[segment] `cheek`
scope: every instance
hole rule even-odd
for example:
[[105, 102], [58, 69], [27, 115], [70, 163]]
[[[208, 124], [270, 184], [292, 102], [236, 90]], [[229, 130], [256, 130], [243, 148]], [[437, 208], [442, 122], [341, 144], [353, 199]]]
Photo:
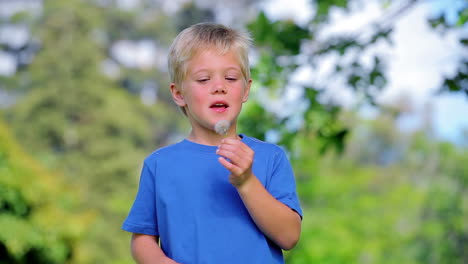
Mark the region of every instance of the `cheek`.
[[236, 90], [236, 94], [235, 95], [238, 100], [244, 102], [247, 96], [246, 89], [245, 87], [240, 87], [240, 88]]
[[189, 93], [187, 93], [187, 97], [186, 101], [187, 101], [193, 106], [201, 106], [206, 100], [206, 95], [201, 92], [202, 91], [198, 91], [195, 89], [191, 89], [193, 90]]

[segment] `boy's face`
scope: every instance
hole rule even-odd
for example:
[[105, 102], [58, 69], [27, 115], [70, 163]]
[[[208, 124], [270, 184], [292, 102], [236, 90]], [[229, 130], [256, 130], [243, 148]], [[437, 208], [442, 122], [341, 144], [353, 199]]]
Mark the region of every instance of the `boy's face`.
[[194, 130], [209, 130], [213, 131], [214, 125], [221, 120], [226, 120], [230, 122], [234, 128], [243, 103], [247, 101], [251, 83], [251, 80], [246, 81], [242, 73], [238, 57], [234, 51], [230, 51], [221, 56], [216, 50], [207, 50], [199, 53], [187, 62], [187, 71], [186, 76], [182, 83], [181, 88], [171, 83], [171, 90], [175, 103], [184, 108]]

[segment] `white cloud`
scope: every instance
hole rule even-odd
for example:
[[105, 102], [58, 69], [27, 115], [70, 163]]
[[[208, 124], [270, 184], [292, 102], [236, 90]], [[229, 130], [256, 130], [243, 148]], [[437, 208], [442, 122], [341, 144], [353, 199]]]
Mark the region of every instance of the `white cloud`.
[[37, 15], [41, 13], [42, 9], [42, 0], [9, 0], [11, 1], [5, 0], [7, 1], [0, 1], [0, 16], [9, 17], [10, 17], [20, 12], [26, 11], [30, 13], [30, 14]]
[[330, 23], [320, 37], [325, 37], [331, 35], [335, 35], [338, 33], [356, 33], [360, 31], [364, 28], [369, 26], [370, 22], [375, 21], [382, 17], [383, 11], [380, 5], [375, 1], [369, 1], [365, 3], [367, 4], [351, 7], [355, 11], [347, 12], [341, 9], [336, 8], [332, 8], [329, 15], [330, 17]]
[[162, 63], [161, 60], [156, 60], [162, 56], [157, 57], [159, 52], [154, 42], [150, 40], [130, 41], [132, 40], [119, 40], [112, 46], [111, 51], [113, 57], [119, 62], [123, 64], [128, 67], [134, 68], [136, 67], [144, 69], [149, 69], [153, 67]]
[[0, 50], [0, 75], [10, 76], [16, 73], [17, 64], [16, 59], [14, 56], [9, 53], [5, 52], [4, 52]]
[[[457, 60], [462, 54], [462, 48], [457, 41], [457, 33], [451, 32], [443, 36], [431, 29], [427, 22], [427, 18], [432, 10], [430, 3], [421, 2], [413, 7], [403, 16], [397, 19], [391, 36], [394, 46], [384, 42], [379, 43], [361, 55], [361, 61], [370, 62], [374, 54], [384, 54], [387, 58], [387, 76], [389, 83], [378, 99], [382, 102], [390, 102], [398, 99], [403, 95], [414, 98], [417, 104], [425, 103], [440, 85], [444, 76], [454, 74], [457, 66]], [[344, 34], [357, 34], [363, 28], [385, 15], [382, 8], [376, 1], [370, 1], [357, 12], [348, 14], [335, 8], [331, 13], [332, 22], [325, 32], [321, 32], [319, 39], [325, 39], [331, 35]], [[327, 58], [319, 68], [329, 68], [331, 58]], [[323, 76], [329, 72], [318, 68], [318, 76]]]
[[420, 4], [397, 22], [393, 36], [395, 45], [391, 50], [391, 55], [388, 74], [390, 82], [388, 87], [382, 96], [382, 100], [386, 101], [394, 99], [402, 94], [406, 94], [413, 98], [416, 98], [418, 102], [423, 102], [428, 99], [440, 85], [444, 75], [451, 75], [455, 73], [457, 64], [457, 59], [461, 56], [462, 52], [461, 46], [457, 43], [457, 35], [453, 32], [442, 36], [430, 28], [426, 20], [431, 7], [427, 4]]
[[260, 4], [260, 8], [266, 12], [267, 16], [276, 19], [290, 19], [301, 25], [306, 24], [310, 19], [313, 13], [313, 11], [309, 0], [294, 0], [294, 4], [291, 0], [270, 0]]
[[117, 4], [120, 8], [124, 9], [129, 10], [133, 9], [139, 6], [140, 4], [140, 0], [117, 0]]
[[12, 48], [17, 49], [22, 47], [28, 43], [29, 39], [29, 34], [28, 29], [26, 26], [20, 25], [5, 25], [1, 27], [0, 28], [0, 43], [4, 43]]

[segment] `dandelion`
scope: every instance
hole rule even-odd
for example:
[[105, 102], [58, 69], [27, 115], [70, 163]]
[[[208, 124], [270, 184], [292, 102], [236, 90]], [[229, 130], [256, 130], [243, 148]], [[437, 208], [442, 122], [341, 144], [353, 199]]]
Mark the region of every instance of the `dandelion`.
[[215, 126], [215, 132], [223, 136], [225, 136], [226, 135], [228, 130], [231, 125], [228, 120], [221, 120], [217, 122]]

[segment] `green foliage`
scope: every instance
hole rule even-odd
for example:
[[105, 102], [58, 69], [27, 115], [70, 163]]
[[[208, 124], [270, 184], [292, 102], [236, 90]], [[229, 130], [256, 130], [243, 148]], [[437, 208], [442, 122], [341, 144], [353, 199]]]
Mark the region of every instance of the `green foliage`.
[[418, 258], [424, 263], [466, 263], [468, 260], [468, 244], [466, 243], [468, 236], [468, 208], [465, 203], [468, 199], [468, 155], [466, 149], [459, 149], [448, 143], [441, 143], [433, 147], [432, 152], [429, 156], [434, 160], [437, 160], [437, 165], [434, 169], [435, 173], [428, 175], [431, 183], [424, 203], [422, 207], [422, 216], [421, 231], [414, 239], [413, 243], [419, 250]]
[[[22, 64], [14, 77], [0, 77], [0, 86], [21, 95], [15, 105], [5, 110], [5, 118], [22, 147], [14, 143], [5, 126], [0, 125], [0, 263], [132, 263], [128, 248], [129, 235], [119, 229], [134, 197], [142, 159], [151, 151], [168, 143], [186, 127], [184, 118], [172, 103], [168, 89], [158, 89], [158, 100], [154, 106], [143, 105], [138, 96], [147, 82], [158, 88], [168, 86], [167, 73], [162, 69], [125, 67], [112, 57], [112, 45], [119, 40], [154, 40], [158, 49], [166, 49], [177, 31], [196, 22], [214, 20], [216, 10], [189, 3], [174, 15], [164, 14], [157, 1], [140, 1], [141, 6], [133, 10], [121, 10], [112, 1], [50, 0], [44, 2], [44, 10], [38, 17], [23, 13], [11, 17], [8, 23], [25, 23], [33, 28], [31, 42], [14, 53], [18, 55], [24, 50], [31, 50], [32, 63]], [[366, 103], [375, 103], [374, 98], [386, 84], [385, 57], [377, 54], [370, 63], [363, 64], [360, 55], [377, 43], [391, 39], [392, 21], [348, 35], [317, 39], [327, 23], [331, 9], [349, 10], [352, 2], [340, 0], [311, 1], [317, 13], [308, 23], [299, 26], [290, 20], [273, 21], [261, 12], [247, 26], [255, 41], [252, 94], [240, 118], [239, 131], [264, 140], [268, 131], [278, 134], [278, 144], [287, 148], [296, 173], [299, 193], [305, 213], [301, 240], [296, 249], [287, 253], [287, 263], [467, 263], [467, 158], [466, 150], [438, 142], [421, 132], [413, 135], [398, 133], [393, 115], [379, 117], [377, 121], [366, 122], [356, 119], [353, 113], [344, 113], [342, 108], [321, 98], [330, 84], [325, 80], [312, 84], [291, 84], [291, 75], [301, 66], [317, 67], [321, 58], [331, 55], [349, 59], [337, 60], [332, 77], [344, 80], [345, 85]], [[290, 85], [298, 85], [302, 95], [291, 115], [283, 115], [284, 109], [273, 109], [268, 103], [286, 97]], [[443, 90], [466, 92], [466, 63], [462, 58], [457, 74], [447, 77]], [[466, 24], [466, 8], [461, 8], [457, 24], [448, 25], [445, 17], [433, 22], [436, 29], [457, 30]], [[116, 64], [119, 74], [112, 77], [103, 75], [102, 64], [105, 60]], [[59, 173], [51, 173], [37, 165], [38, 161]], [[83, 208], [91, 208], [93, 213], [82, 213]], [[289, 126], [299, 119], [298, 126]], [[339, 156], [327, 150], [336, 150]], [[20, 150], [27, 149], [28, 155]]]
[[[448, 12], [443, 12], [439, 15], [431, 18], [428, 21], [431, 26], [436, 30], [442, 32], [446, 32], [451, 29], [456, 30], [463, 30], [467, 28], [468, 16], [468, 3], [464, 2], [460, 2], [450, 8], [456, 9], [456, 14], [457, 20], [454, 22], [449, 21], [449, 16]], [[460, 61], [457, 72], [452, 76], [446, 76], [441, 88], [439, 91], [440, 92], [464, 93], [468, 98], [468, 85], [467, 81], [468, 73], [468, 57], [461, 55], [459, 61]], [[467, 39], [464, 34], [459, 41], [465, 48], [468, 47], [468, 43]]]
[[326, 1], [313, 1], [317, 10], [314, 19], [314, 21], [319, 22], [324, 22], [328, 19], [330, 10], [331, 9], [335, 7], [344, 8], [346, 9], [348, 5], [348, 1], [344, 0], [330, 0]]
[[86, 212], [79, 209], [78, 191], [65, 184], [62, 176], [47, 171], [22, 150], [4, 124], [0, 122], [0, 263], [78, 263], [86, 257], [80, 250], [79, 242], [93, 217], [90, 211]]
[[[367, 123], [354, 119], [354, 123], [358, 124], [348, 141], [348, 148], [341, 157], [331, 154], [321, 155], [316, 146], [317, 142], [313, 137], [306, 138], [296, 137], [294, 146], [301, 151], [300, 156], [292, 161], [296, 172], [298, 190], [305, 212], [301, 239], [297, 248], [287, 254], [287, 263], [466, 263], [468, 228], [467, 222], [468, 210], [466, 203], [468, 196], [467, 149], [458, 148], [450, 144], [435, 142], [424, 133], [404, 134], [396, 130], [394, 120], [383, 114], [374, 121]], [[395, 157], [389, 161], [382, 158], [388, 156], [385, 151], [393, 145], [399, 151], [393, 152]], [[368, 148], [375, 148], [369, 153]]]
[[[316, 16], [308, 26], [300, 26], [291, 21], [270, 21], [263, 12], [258, 17], [247, 25], [253, 36], [258, 57], [252, 69], [252, 77], [255, 83], [252, 93], [253, 100], [258, 100], [257, 95], [267, 93], [279, 101], [288, 92], [288, 88], [291, 84], [289, 80], [292, 73], [300, 66], [309, 65], [313, 67], [323, 55], [336, 53], [343, 57], [354, 49], [363, 50], [383, 39], [388, 39], [391, 29], [381, 29], [377, 27], [370, 33], [368, 38], [359, 38], [355, 36], [346, 36], [332, 37], [326, 42], [315, 44], [310, 42], [316, 34], [320, 33], [320, 23], [324, 23], [329, 9], [333, 7], [347, 8], [347, 1], [321, 1], [317, 3], [319, 9]], [[301, 84], [304, 95], [303, 102], [308, 106], [305, 111], [300, 109], [292, 116], [271, 115], [278, 120], [269, 123], [271, 127], [265, 125], [256, 128], [256, 134], [265, 134], [272, 129], [280, 134], [279, 143], [289, 149], [291, 148], [291, 140], [296, 133], [310, 134], [315, 133], [317, 140], [321, 141], [320, 147], [322, 154], [333, 148], [340, 152], [344, 150], [344, 143], [348, 130], [337, 117], [340, 111], [340, 107], [318, 100], [327, 87], [325, 83], [318, 87], [307, 87]], [[348, 86], [358, 94], [362, 94], [366, 101], [375, 104], [374, 99], [386, 84], [386, 79], [384, 74], [385, 66], [384, 60], [379, 56], [375, 56], [373, 62], [370, 66], [364, 66], [357, 55], [356, 58], [346, 63], [341, 61], [336, 65], [334, 74], [345, 79]], [[243, 115], [240, 122], [242, 128], [252, 129], [247, 120], [254, 118], [268, 120], [271, 113], [257, 111], [258, 114], [264, 114], [260, 117], [254, 117], [250, 115]], [[295, 119], [299, 119], [304, 121], [300, 127], [285, 129], [285, 125]], [[268, 109], [263, 102], [253, 103]], [[307, 46], [310, 51], [305, 51], [302, 46]], [[268, 128], [263, 131], [258, 131], [261, 127]]]
[[265, 109], [256, 102], [252, 102], [245, 105], [243, 109], [241, 117], [245, 116], [249, 118], [242, 119], [241, 127], [240, 131], [248, 131], [249, 135], [256, 138], [261, 140], [265, 140], [265, 131], [275, 126], [276, 119], [272, 116], [272, 114], [265, 111]]
[[299, 53], [302, 41], [310, 37], [308, 30], [297, 25], [292, 21], [270, 21], [262, 11], [255, 20], [249, 23], [249, 29], [254, 36], [255, 46], [261, 47], [264, 49], [268, 49], [269, 53], [271, 52], [275, 55], [295, 55]]
[[[442, 86], [441, 91], [456, 92], [461, 92], [465, 94], [468, 97], [468, 64], [468, 60], [466, 60], [461, 64], [459, 65], [459, 69], [455, 76], [446, 78], [445, 79]], [[464, 45], [468, 47], [468, 43], [464, 43]]]
[[101, 249], [94, 254], [88, 263], [115, 263], [119, 261], [131, 261], [131, 257], [128, 253], [128, 235], [119, 229], [134, 197], [136, 186], [142, 159], [150, 152], [159, 146], [166, 144], [170, 134], [180, 125], [173, 117], [178, 115], [176, 107], [162, 101], [152, 106], [143, 105], [139, 99], [103, 75], [100, 66], [106, 56], [103, 44], [96, 36], [105, 24], [99, 9], [85, 1], [75, 0], [71, 1], [46, 1], [43, 14], [36, 28], [42, 47], [26, 71], [20, 72], [26, 94], [19, 100], [17, 104], [6, 112], [6, 116], [16, 135], [32, 154], [36, 158], [51, 168], [62, 171], [70, 184], [83, 187], [84, 206], [97, 209], [99, 216], [90, 228], [83, 241], [84, 252], [93, 252], [95, 247]]
[[205, 22], [214, 22], [214, 18], [215, 16], [214, 11], [208, 8], [201, 8], [197, 6], [194, 2], [189, 2], [183, 5], [181, 10], [177, 12], [175, 21], [177, 32], [179, 32], [186, 28], [187, 28], [196, 23]]

